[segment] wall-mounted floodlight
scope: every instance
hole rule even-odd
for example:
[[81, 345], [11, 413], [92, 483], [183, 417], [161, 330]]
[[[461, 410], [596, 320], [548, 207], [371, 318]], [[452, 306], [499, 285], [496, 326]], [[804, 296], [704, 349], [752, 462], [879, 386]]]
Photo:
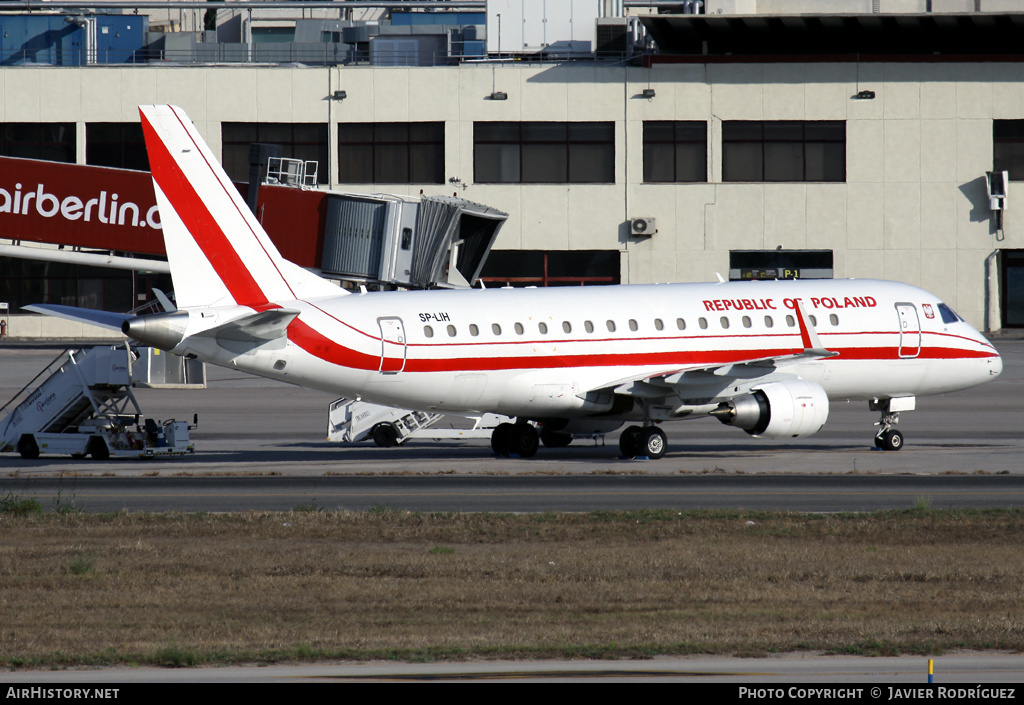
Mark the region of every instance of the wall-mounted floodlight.
[[995, 211], [1001, 211], [1006, 209], [1008, 192], [1009, 175], [1007, 170], [986, 172], [986, 181], [987, 191], [990, 201], [990, 210]]
[[332, 97], [333, 100], [340, 101], [347, 99], [347, 92], [344, 90], [334, 90]]
[[654, 98], [656, 94], [655, 90], [651, 88], [648, 88], [643, 90], [641, 94], [643, 98], [650, 99]]
[[492, 100], [496, 100], [503, 101], [508, 99], [507, 93], [503, 92], [493, 91], [486, 99]]
[[857, 93], [853, 98], [859, 100], [869, 100], [874, 99], [876, 95], [874, 91], [866, 90], [862, 90]]

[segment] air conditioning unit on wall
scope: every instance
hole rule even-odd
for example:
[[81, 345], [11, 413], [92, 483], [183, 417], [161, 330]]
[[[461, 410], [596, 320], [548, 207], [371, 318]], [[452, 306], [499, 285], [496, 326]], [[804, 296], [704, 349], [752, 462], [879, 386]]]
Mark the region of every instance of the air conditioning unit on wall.
[[630, 224], [630, 234], [634, 236], [650, 236], [657, 232], [655, 217], [639, 217], [631, 219]]

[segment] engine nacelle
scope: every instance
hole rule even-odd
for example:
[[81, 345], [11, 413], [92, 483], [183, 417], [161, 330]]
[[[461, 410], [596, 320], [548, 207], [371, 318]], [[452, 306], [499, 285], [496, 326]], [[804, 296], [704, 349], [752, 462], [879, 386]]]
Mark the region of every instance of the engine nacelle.
[[755, 389], [749, 394], [742, 395], [722, 404], [710, 414], [724, 423], [741, 428], [754, 437], [781, 438], [813, 435], [822, 428], [828, 418], [829, 402], [824, 389], [818, 384], [804, 380], [796, 379], [765, 384]]
[[159, 313], [127, 319], [122, 325], [122, 332], [129, 337], [145, 345], [168, 351], [174, 349], [183, 339], [189, 320], [189, 314], [186, 310], [177, 312]]

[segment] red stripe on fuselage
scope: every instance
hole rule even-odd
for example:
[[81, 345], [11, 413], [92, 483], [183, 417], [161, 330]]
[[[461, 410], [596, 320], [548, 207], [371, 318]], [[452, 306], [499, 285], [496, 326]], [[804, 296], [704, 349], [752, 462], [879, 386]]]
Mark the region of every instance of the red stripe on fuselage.
[[[431, 358], [407, 357], [404, 372], [446, 372], [557, 369], [585, 367], [657, 366], [664, 367], [701, 367], [743, 362], [747, 360], [788, 355], [801, 351], [793, 348], [771, 348], [773, 349], [686, 350], [640, 353], [613, 353], [554, 355], [516, 355]], [[306, 352], [326, 362], [358, 370], [375, 371], [380, 368], [380, 356], [359, 352], [330, 339], [297, 318], [289, 327], [289, 339]], [[894, 346], [874, 347], [856, 347], [834, 348], [841, 354], [832, 360], [889, 361], [903, 360]], [[997, 356], [994, 352], [945, 347], [922, 348], [919, 356], [909, 359], [977, 359]], [[421, 346], [410, 343], [407, 352]], [[457, 344], [448, 344], [453, 348], [462, 347]], [[438, 346], [431, 343], [430, 348], [436, 350]]]

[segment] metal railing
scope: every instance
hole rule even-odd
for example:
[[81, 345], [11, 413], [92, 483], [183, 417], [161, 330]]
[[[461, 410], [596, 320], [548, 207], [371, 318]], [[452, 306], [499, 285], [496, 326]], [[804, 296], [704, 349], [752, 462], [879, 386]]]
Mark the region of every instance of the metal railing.
[[7, 51], [0, 54], [0, 66], [67, 66], [154, 65], [177, 66], [238, 64], [299, 64], [311, 66], [450, 66], [469, 61], [497, 60], [514, 58], [522, 61], [573, 58], [584, 60], [624, 60], [639, 56], [615, 52], [570, 57], [542, 54], [498, 57], [488, 54], [482, 42], [467, 42], [467, 47], [454, 47], [448, 52], [422, 48], [392, 50], [375, 48], [370, 50], [343, 43], [290, 43], [198, 43], [189, 49], [167, 49], [149, 46], [132, 51], [92, 49], [76, 51], [53, 47]]

